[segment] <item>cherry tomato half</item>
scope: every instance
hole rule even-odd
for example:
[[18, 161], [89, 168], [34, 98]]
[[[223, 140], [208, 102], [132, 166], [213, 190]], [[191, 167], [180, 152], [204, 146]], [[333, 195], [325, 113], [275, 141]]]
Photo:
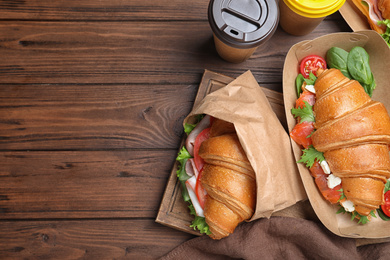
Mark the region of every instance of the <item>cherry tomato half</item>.
[[309, 55], [302, 60], [300, 64], [300, 72], [305, 78], [309, 78], [309, 73], [312, 72], [316, 77], [317, 75], [317, 71], [319, 68], [324, 69], [326, 69], [326, 61], [321, 57], [317, 55]]
[[390, 191], [387, 191], [384, 195], [385, 204], [381, 205], [381, 208], [385, 215], [386, 214], [389, 218], [390, 216]]

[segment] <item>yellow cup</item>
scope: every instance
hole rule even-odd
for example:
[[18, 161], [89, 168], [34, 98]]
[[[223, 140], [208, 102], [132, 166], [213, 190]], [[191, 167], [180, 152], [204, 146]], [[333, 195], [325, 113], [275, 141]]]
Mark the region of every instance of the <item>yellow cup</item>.
[[280, 16], [280, 26], [288, 33], [294, 35], [305, 35], [309, 33], [315, 29], [321, 22], [325, 17], [339, 10], [346, 0], [279, 0]]

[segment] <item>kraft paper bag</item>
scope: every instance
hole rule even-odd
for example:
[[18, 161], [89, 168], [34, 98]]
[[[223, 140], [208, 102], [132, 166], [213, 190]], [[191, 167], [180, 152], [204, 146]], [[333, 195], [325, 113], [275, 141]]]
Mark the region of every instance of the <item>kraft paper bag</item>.
[[233, 123], [240, 141], [256, 174], [257, 192], [257, 200], [255, 212], [251, 219], [252, 220], [264, 217], [269, 218], [272, 213], [286, 208], [293, 205], [297, 202], [307, 198], [297, 167], [291, 148], [290, 140], [288, 134], [281, 124], [271, 107], [265, 95], [250, 71], [247, 71], [236, 79], [226, 86], [207, 95], [191, 112], [184, 121], [184, 123], [191, 123], [193, 116], [200, 114], [206, 114]]

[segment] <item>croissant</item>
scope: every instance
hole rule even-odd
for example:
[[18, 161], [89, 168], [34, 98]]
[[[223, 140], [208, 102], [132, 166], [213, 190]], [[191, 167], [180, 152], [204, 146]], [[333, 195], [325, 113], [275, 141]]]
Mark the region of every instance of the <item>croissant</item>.
[[[214, 131], [223, 135], [214, 135], [210, 138], [202, 143], [199, 150], [199, 155], [205, 162], [200, 180], [203, 187], [207, 193], [204, 209], [205, 218], [211, 232], [210, 237], [214, 239], [221, 239], [231, 234], [239, 223], [250, 218], [254, 212], [256, 200], [256, 186], [254, 170], [249, 162], [236, 134], [232, 133], [232, 128], [228, 128], [227, 134], [225, 131]], [[225, 125], [217, 123], [215, 121], [212, 126], [220, 126]]]
[[386, 109], [382, 103], [372, 100], [357, 81], [347, 79], [338, 69], [328, 69], [319, 75], [314, 86], [316, 93], [316, 102], [313, 109], [316, 120], [314, 125], [316, 130], [311, 136], [313, 145], [318, 151], [322, 152], [333, 174], [341, 178], [343, 191], [346, 198], [354, 203], [355, 211], [364, 216], [368, 216], [372, 210], [377, 209], [384, 202], [383, 193], [385, 184], [390, 175], [390, 160], [389, 155], [390, 133], [390, 119]]

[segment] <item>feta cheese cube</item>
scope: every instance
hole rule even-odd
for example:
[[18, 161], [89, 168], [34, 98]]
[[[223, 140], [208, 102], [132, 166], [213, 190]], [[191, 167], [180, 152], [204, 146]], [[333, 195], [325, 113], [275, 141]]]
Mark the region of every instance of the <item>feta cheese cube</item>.
[[330, 168], [328, 164], [324, 159], [323, 161], [321, 161], [320, 165], [323, 170], [326, 174], [330, 174], [331, 172]]
[[353, 212], [355, 209], [354, 205], [352, 201], [347, 200], [339, 203], [344, 207], [344, 209], [348, 212]]
[[306, 90], [314, 94], [315, 94], [315, 90], [314, 85], [306, 85], [305, 88]]
[[329, 188], [332, 189], [338, 185], [341, 184], [341, 180], [340, 178], [333, 175], [334, 174], [329, 174], [328, 178], [327, 179], [327, 183]]

